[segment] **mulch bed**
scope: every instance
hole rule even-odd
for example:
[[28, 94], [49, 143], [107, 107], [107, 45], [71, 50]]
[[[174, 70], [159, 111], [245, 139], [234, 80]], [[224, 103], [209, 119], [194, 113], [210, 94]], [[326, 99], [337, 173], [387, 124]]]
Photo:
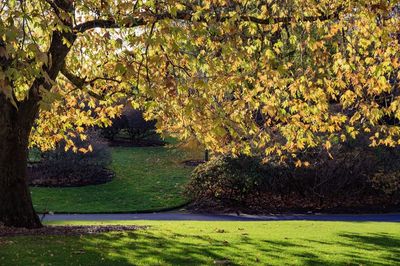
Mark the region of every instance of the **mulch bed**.
[[78, 187], [92, 185], [98, 185], [107, 183], [113, 180], [115, 175], [113, 171], [105, 168], [100, 168], [90, 172], [90, 175], [80, 176], [82, 174], [75, 172], [61, 172], [49, 171], [48, 167], [39, 163], [29, 165], [28, 170], [28, 185], [35, 187]]
[[7, 227], [0, 225], [0, 237], [25, 236], [72, 236], [89, 235], [105, 233], [112, 232], [120, 232], [133, 231], [143, 229], [149, 228], [145, 226], [125, 225], [112, 225], [90, 226], [45, 226], [41, 228], [37, 229], [15, 228]]
[[277, 214], [300, 213], [377, 213], [400, 212], [400, 198], [393, 196], [378, 195], [362, 196], [333, 197], [321, 202], [317, 199], [309, 198], [298, 195], [275, 195], [272, 193], [263, 193], [258, 195], [248, 195], [244, 201], [240, 202], [228, 199], [224, 200], [212, 197], [195, 200], [186, 207], [193, 212], [222, 213], [230, 213], [234, 212], [252, 214]]

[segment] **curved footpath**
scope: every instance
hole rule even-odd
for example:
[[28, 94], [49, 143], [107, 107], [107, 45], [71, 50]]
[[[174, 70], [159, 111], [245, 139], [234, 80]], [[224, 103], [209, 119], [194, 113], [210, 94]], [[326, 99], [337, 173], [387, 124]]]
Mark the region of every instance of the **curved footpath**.
[[316, 221], [335, 221], [378, 222], [400, 222], [400, 213], [386, 214], [365, 214], [361, 215], [355, 214], [307, 214], [273, 215], [247, 215], [243, 214], [239, 216], [235, 214], [204, 214], [182, 213], [166, 212], [168, 213], [153, 213], [131, 214], [63, 214], [45, 215], [43, 221], [111, 221], [122, 220], [126, 221], [133, 220], [152, 220], [175, 221], [295, 221], [299, 220]]

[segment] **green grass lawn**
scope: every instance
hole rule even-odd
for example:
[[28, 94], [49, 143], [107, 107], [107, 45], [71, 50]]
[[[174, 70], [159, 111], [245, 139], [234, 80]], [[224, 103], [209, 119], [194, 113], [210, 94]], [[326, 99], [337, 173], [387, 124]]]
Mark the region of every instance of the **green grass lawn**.
[[134, 212], [156, 210], [173, 207], [184, 204], [186, 200], [182, 194], [182, 186], [187, 180], [192, 168], [184, 166], [180, 163], [190, 155], [187, 151], [162, 147], [124, 148], [123, 147], [112, 148], [112, 160], [111, 169], [115, 172], [116, 176], [114, 180], [107, 184], [74, 188], [32, 188], [32, 195], [35, 209], [40, 212], [46, 211], [61, 212], [84, 212], [88, 213], [99, 212]]
[[142, 265], [225, 265], [228, 261], [233, 265], [400, 265], [400, 223], [344, 222], [304, 222], [300, 221], [282, 222], [178, 222], [136, 221], [134, 222], [112, 222], [122, 224], [151, 225], [150, 229], [131, 232], [110, 233], [98, 235], [75, 237], [28, 237], [0, 238], [0, 265]]

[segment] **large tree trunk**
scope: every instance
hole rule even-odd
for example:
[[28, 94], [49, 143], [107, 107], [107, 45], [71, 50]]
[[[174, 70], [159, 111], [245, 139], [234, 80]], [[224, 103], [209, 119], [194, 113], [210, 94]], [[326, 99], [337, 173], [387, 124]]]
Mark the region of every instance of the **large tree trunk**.
[[[18, 103], [18, 108], [15, 108], [6, 98], [2, 93], [0, 87], [0, 222], [10, 226], [32, 228], [41, 227], [41, 223], [33, 208], [31, 197], [27, 183], [27, 166], [28, 146], [29, 136], [39, 110], [38, 103], [41, 98], [39, 91], [40, 85], [45, 89], [50, 90], [52, 86], [52, 82], [46, 82], [44, 77], [38, 76], [31, 85], [27, 99]], [[71, 48], [70, 44], [73, 44], [77, 37], [75, 31], [66, 31], [60, 32], [56, 30], [52, 33], [52, 37], [49, 49], [47, 53], [51, 62], [51, 66], [44, 65], [42, 70], [47, 73], [50, 80], [56, 80], [57, 76], [64, 65], [66, 57]], [[54, 1], [54, 6], [70, 14], [74, 11], [73, 1]], [[0, 56], [0, 69], [6, 69], [15, 58], [11, 58], [7, 60]], [[72, 16], [66, 16], [63, 20], [64, 24], [72, 27]], [[6, 45], [0, 41], [0, 47]]]
[[27, 170], [28, 142], [29, 136], [37, 110], [35, 104], [29, 104], [21, 105], [17, 110], [0, 92], [0, 222], [7, 226], [33, 228], [37, 228], [42, 226], [40, 221], [34, 210], [32, 203], [31, 196], [27, 182]]

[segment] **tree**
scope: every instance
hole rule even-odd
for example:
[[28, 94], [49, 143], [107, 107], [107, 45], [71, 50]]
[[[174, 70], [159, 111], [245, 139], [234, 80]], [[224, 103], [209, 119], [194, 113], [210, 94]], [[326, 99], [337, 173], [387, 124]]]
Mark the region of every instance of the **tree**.
[[85, 128], [92, 126], [106, 126], [122, 110], [118, 102], [130, 100], [135, 108], [145, 108], [147, 119], [157, 119], [158, 129], [176, 133], [183, 138], [195, 137], [213, 152], [240, 154], [276, 155], [293, 158], [294, 152], [323, 144], [328, 151], [332, 144], [363, 132], [370, 134], [372, 145], [398, 145], [400, 130], [397, 123], [384, 123], [386, 117], [400, 119], [400, 100], [398, 95], [399, 33], [398, 1], [296, 0], [241, 1], [237, 0], [167, 1], [148, 0], [126, 1], [89, 0], [85, 1], [61, 0], [9, 0], [0, 4], [0, 199], [0, 221], [7, 225], [33, 227], [41, 226], [33, 209], [29, 191], [25, 183], [28, 145], [38, 146], [44, 150], [54, 148], [56, 142], [65, 139], [68, 148], [77, 149], [72, 140], [78, 135], [83, 139]]

